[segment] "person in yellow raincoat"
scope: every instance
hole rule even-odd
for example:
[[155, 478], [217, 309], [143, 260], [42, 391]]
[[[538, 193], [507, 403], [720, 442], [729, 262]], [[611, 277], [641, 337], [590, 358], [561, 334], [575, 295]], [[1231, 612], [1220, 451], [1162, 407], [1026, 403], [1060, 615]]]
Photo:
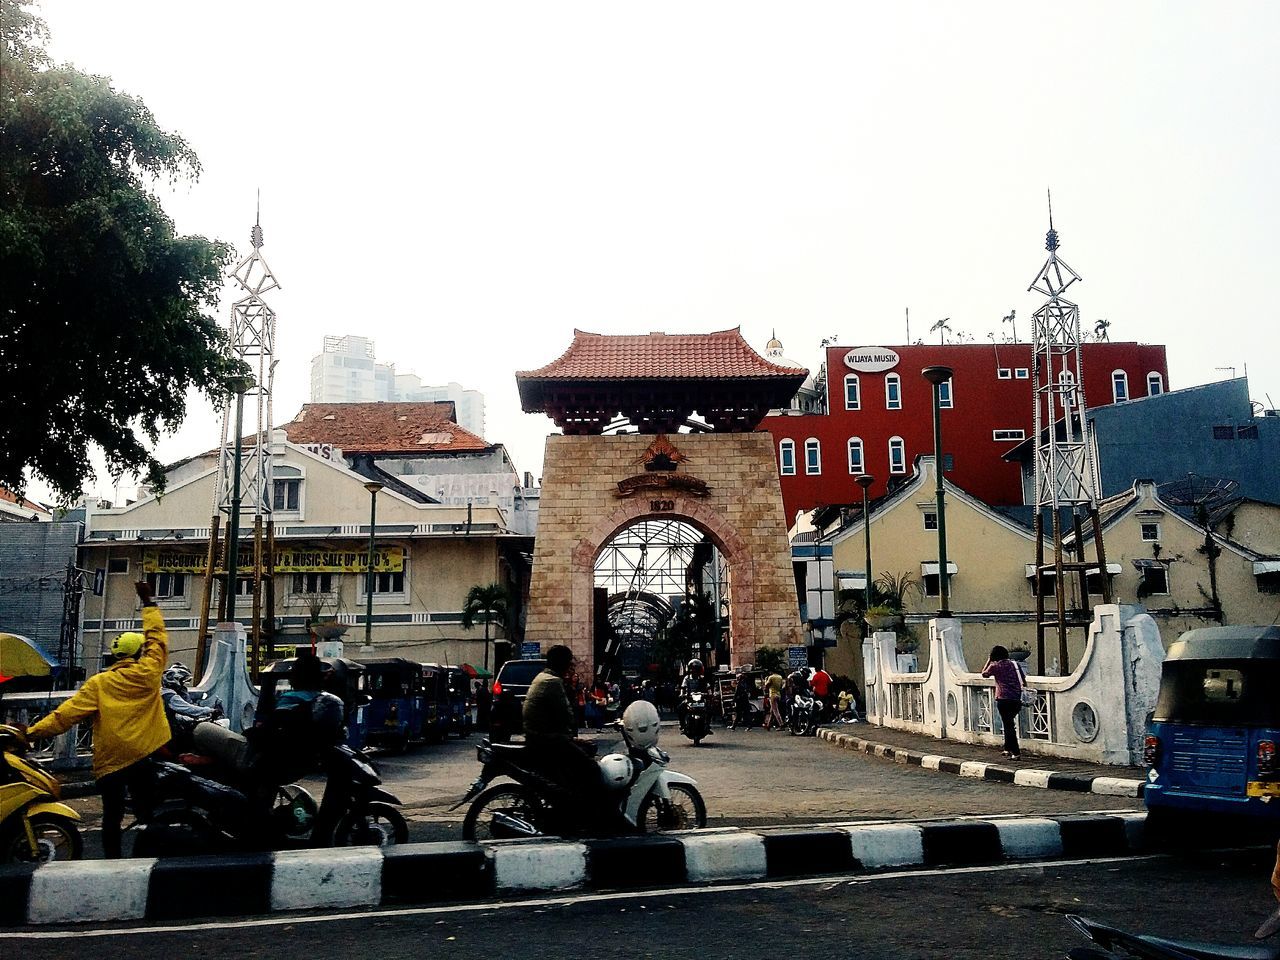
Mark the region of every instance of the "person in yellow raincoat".
[[163, 617], [155, 605], [151, 587], [145, 580], [134, 585], [142, 604], [143, 633], [123, 633], [112, 642], [111, 651], [115, 659], [109, 668], [91, 677], [62, 705], [26, 730], [28, 739], [50, 738], [64, 732], [76, 724], [91, 717], [93, 737], [93, 772], [103, 803], [102, 841], [106, 858], [119, 858], [126, 791], [135, 792], [148, 775], [144, 761], [167, 742], [171, 735], [161, 699], [161, 677], [168, 656], [168, 640]]

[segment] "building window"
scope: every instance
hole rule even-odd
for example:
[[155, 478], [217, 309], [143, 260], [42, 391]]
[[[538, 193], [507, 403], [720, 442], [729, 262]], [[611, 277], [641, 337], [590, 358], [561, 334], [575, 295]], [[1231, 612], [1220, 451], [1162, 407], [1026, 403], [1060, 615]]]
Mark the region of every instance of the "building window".
[[1238, 427], [1237, 438], [1244, 440], [1259, 440], [1258, 426], [1255, 424]]
[[924, 511], [923, 518], [924, 529], [928, 531], [936, 531], [938, 528], [938, 517], [936, 511]]
[[1213, 439], [1218, 440], [1232, 440], [1235, 436], [1235, 431], [1233, 427], [1229, 425], [1219, 425], [1213, 427]]
[[1141, 572], [1141, 578], [1138, 593], [1139, 597], [1158, 595], [1169, 595], [1167, 567], [1157, 565], [1144, 567]]
[[860, 438], [853, 437], [848, 440], [848, 461], [850, 474], [857, 475], [865, 473], [864, 449], [863, 442]]
[[814, 438], [808, 438], [805, 443], [806, 473], [810, 475], [817, 475], [821, 473], [821, 463], [820, 442]]
[[[373, 575], [374, 595], [403, 595], [405, 591], [404, 572], [380, 572]], [[367, 574], [361, 577], [362, 581], [367, 581]]]
[[300, 507], [300, 498], [302, 481], [298, 479], [275, 479], [273, 483], [273, 511], [298, 511]]
[[1015, 373], [1015, 379], [1029, 379], [1029, 368], [1016, 368]]
[[1112, 372], [1113, 401], [1116, 403], [1126, 402], [1129, 398], [1129, 391], [1127, 377], [1127, 373], [1122, 370], [1116, 370]]
[[795, 444], [793, 440], [787, 439], [780, 442], [779, 447], [780, 475], [785, 476], [795, 475], [796, 471], [795, 450]]
[[[923, 575], [921, 579], [921, 585], [925, 597], [930, 597], [935, 598], [940, 596], [940, 579], [937, 573]], [[948, 576], [948, 592], [951, 593], [952, 585]]]
[[187, 573], [152, 573], [147, 575], [147, 579], [156, 600], [178, 600], [186, 597], [187, 585]]
[[1078, 404], [1075, 388], [1075, 376], [1070, 370], [1064, 370], [1059, 373], [1059, 384], [1060, 402], [1064, 411]]
[[1025, 431], [1021, 429], [1000, 429], [992, 431], [993, 441], [1021, 441], [1025, 439]]
[[846, 410], [856, 410], [860, 409], [860, 382], [859, 377], [855, 374], [848, 374], [845, 378], [845, 406]]
[[333, 592], [333, 573], [311, 573], [298, 573], [293, 575], [292, 592], [297, 595], [304, 595], [325, 594]]
[[108, 559], [108, 566], [107, 570], [108, 574], [127, 574], [129, 571], [129, 562], [128, 558], [122, 557], [113, 557]]
[[1147, 390], [1148, 396], [1155, 396], [1164, 393], [1164, 386], [1162, 374], [1158, 372], [1150, 372], [1147, 376]]
[[905, 451], [905, 446], [903, 438], [894, 436], [888, 442], [890, 472], [894, 474], [902, 474], [906, 472]]
[[1141, 538], [1143, 542], [1159, 542], [1160, 538], [1160, 527], [1158, 523], [1154, 522], [1144, 522], [1140, 524], [1141, 534]]
[[938, 385], [939, 407], [942, 409], [949, 409], [953, 408], [952, 380], [947, 380]]
[[885, 379], [886, 403], [886, 409], [894, 410], [901, 409], [902, 405], [901, 386], [901, 381], [899, 375], [895, 374], [888, 374]]
[[1004, 368], [1002, 367], [997, 369], [997, 375], [998, 379], [1007, 380], [1012, 378], [1012, 372], [1011, 368]]
[[1090, 596], [1101, 596], [1104, 591], [1103, 577], [1097, 573], [1089, 573], [1087, 576], [1087, 589]]
[[235, 592], [238, 597], [252, 597], [253, 593], [253, 581], [252, 577], [238, 577], [237, 579]]

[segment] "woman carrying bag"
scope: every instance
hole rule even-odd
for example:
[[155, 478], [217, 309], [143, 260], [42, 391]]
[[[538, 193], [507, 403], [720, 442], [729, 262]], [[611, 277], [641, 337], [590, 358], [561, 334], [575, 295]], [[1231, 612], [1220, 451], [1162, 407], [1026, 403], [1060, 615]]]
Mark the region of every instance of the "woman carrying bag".
[[1008, 649], [998, 645], [992, 648], [988, 662], [981, 672], [982, 677], [995, 679], [995, 701], [1004, 729], [1004, 756], [1014, 760], [1021, 759], [1016, 727], [1017, 718], [1023, 706], [1023, 675], [1020, 665], [1010, 659]]

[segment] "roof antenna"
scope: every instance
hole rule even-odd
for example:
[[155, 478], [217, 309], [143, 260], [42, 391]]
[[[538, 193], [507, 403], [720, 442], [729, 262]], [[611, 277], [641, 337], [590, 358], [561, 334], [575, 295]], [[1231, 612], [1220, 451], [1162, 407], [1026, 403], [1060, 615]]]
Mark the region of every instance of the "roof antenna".
[[260, 224], [260, 188], [258, 188], [255, 216], [255, 224], [251, 232], [251, 240], [252, 246], [256, 249], [260, 248], [263, 244], [263, 233]]
[[1046, 191], [1048, 199], [1049, 219], [1049, 229], [1046, 236], [1046, 249], [1051, 252], [1056, 251], [1058, 244], [1058, 236], [1053, 225], [1052, 214], [1051, 191], [1047, 186]]

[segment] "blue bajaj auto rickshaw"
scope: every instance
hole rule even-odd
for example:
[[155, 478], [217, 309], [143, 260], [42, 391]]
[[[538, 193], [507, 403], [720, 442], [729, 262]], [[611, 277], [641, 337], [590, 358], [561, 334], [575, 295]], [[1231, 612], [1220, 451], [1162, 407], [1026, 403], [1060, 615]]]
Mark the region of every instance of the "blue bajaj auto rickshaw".
[[365, 727], [368, 744], [399, 752], [405, 750], [409, 743], [423, 738], [426, 701], [422, 664], [403, 658], [379, 658], [362, 661], [365, 670], [360, 683], [369, 700], [365, 707]]
[[[345, 708], [347, 733], [346, 744], [356, 750], [363, 749], [366, 740], [365, 705], [369, 698], [361, 689], [361, 676], [365, 669], [361, 663], [343, 658], [322, 657], [322, 688], [342, 699]], [[260, 710], [263, 702], [289, 689], [288, 679], [294, 661], [290, 659], [273, 662], [263, 669], [260, 675]]]
[[1270, 834], [1280, 831], [1280, 772], [1276, 760], [1276, 744], [1280, 731], [1280, 628], [1240, 626], [1189, 630], [1171, 646], [1163, 666], [1159, 695], [1145, 742], [1145, 759], [1149, 767], [1145, 796], [1153, 832], [1170, 836], [1173, 824], [1194, 821], [1197, 826], [1223, 826]]

